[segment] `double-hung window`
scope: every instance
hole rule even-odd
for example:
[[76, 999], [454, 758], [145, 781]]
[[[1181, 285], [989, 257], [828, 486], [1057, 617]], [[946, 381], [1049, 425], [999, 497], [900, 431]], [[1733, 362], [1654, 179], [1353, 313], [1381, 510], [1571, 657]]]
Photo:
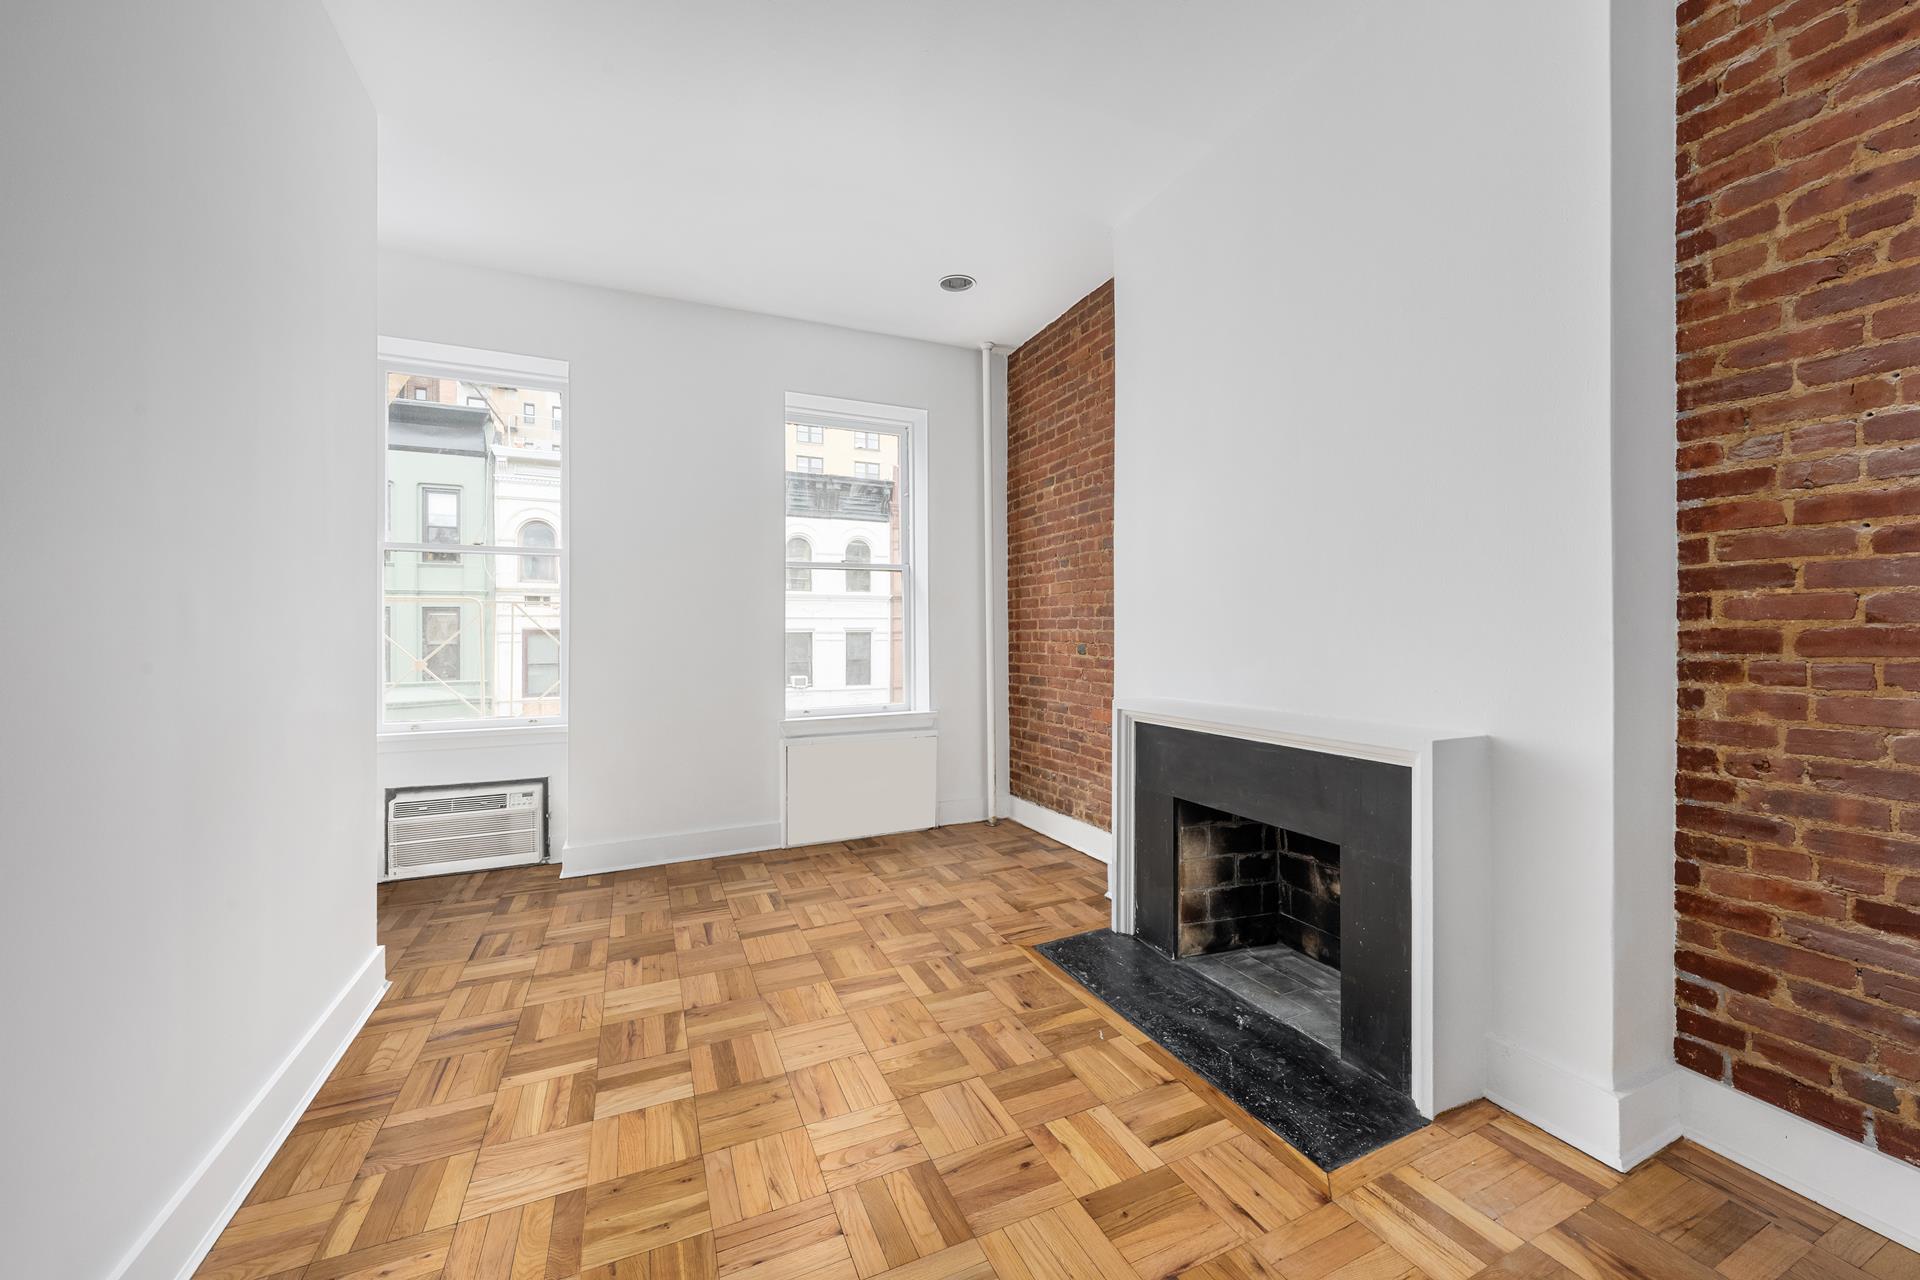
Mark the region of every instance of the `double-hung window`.
[[529, 439], [527, 424], [561, 421], [567, 388], [565, 362], [383, 338], [380, 350], [384, 392], [385, 493], [380, 573], [383, 633], [379, 673], [382, 729], [387, 732], [561, 722], [564, 718], [566, 656], [563, 641], [566, 573], [565, 466], [557, 439]]
[[787, 717], [927, 710], [924, 650], [926, 585], [917, 572], [925, 557], [924, 478], [926, 415], [923, 410], [791, 394], [785, 420], [785, 697]]

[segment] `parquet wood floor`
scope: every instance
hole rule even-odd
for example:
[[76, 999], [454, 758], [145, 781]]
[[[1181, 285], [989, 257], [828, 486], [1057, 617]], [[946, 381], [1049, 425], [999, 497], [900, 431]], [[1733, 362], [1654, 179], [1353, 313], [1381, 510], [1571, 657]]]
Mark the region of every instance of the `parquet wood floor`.
[[1075, 1280], [1084, 1277], [1213, 1280], [1694, 1280], [1920, 1280], [1919, 1256], [1705, 1151], [1681, 1143], [1623, 1177], [1485, 1102], [1459, 1110], [1324, 1194], [1226, 1101], [1183, 1075], [1164, 1053], [1036, 960], [1031, 944], [1105, 923], [1104, 868], [1023, 828], [1009, 822], [562, 880], [554, 868], [485, 872], [381, 887], [379, 921], [393, 985], [196, 1274], [214, 1280]]

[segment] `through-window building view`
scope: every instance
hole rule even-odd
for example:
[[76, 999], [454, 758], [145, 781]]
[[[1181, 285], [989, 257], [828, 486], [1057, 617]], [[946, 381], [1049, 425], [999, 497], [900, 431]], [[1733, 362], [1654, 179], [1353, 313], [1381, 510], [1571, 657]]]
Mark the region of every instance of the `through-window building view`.
[[1920, 1280], [1920, 0], [1285, 0], [518, 4], [497, 0], [77, 0], [7, 13], [0, 288], [18, 426], [0, 504], [20, 625], [7, 629], [7, 898], [1, 1275], [66, 1280]]

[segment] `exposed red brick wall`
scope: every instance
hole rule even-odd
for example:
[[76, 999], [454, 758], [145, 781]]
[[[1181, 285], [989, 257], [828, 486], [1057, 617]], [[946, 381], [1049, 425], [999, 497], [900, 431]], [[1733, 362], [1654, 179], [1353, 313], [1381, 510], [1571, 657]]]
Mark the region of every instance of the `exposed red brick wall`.
[[1012, 794], [1104, 829], [1110, 829], [1111, 709], [1113, 688], [1114, 288], [1109, 280], [1013, 352], [1008, 361], [1008, 570], [1010, 785]]
[[1686, 1066], [1897, 1157], [1920, 1164], [1920, 224], [1920, 4], [1913, 0], [1686, 0], [1678, 6], [1678, 419], [1680, 734], [1677, 786], [1678, 1060]]

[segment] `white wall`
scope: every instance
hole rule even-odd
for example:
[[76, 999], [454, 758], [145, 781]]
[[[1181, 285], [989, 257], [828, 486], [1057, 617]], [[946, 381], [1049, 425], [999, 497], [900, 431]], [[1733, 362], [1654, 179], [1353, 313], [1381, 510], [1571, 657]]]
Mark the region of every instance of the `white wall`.
[[982, 722], [983, 636], [977, 351], [479, 269], [410, 255], [381, 255], [380, 326], [382, 333], [569, 360], [571, 377], [566, 446], [571, 456], [567, 869], [570, 873], [655, 859], [765, 847], [778, 842], [780, 815], [783, 504], [780, 433], [785, 396], [790, 390], [929, 410], [930, 649], [933, 706], [939, 717], [938, 799], [942, 822], [975, 819], [984, 811]]
[[370, 369], [375, 329], [375, 117], [318, 3], [181, 2], [164, 5], [23, 5], [8, 10], [9, 74], [1, 81], [0, 338], [11, 400], [0, 510], [7, 599], [53, 601], [45, 626], [0, 632], [9, 685], [3, 724], [7, 928], [0, 930], [6, 1159], [0, 1164], [10, 1275], [49, 1277], [173, 1276], [301, 1107], [379, 986], [372, 882], [361, 856], [377, 826], [368, 693], [375, 623], [370, 579], [377, 476]]
[[[1117, 692], [1484, 732], [1493, 736], [1497, 943], [1494, 1076], [1511, 1104], [1594, 1151], [1619, 1150], [1617, 1086], [1642, 1057], [1618, 1044], [1616, 843], [1629, 806], [1616, 785], [1617, 664], [1611, 386], [1609, 32], [1607, 7], [1478, 1], [1456, 5], [1357, 4], [1317, 9], [1275, 61], [1275, 99], [1120, 227], [1117, 236]], [[1670, 751], [1671, 720], [1632, 752]]]

